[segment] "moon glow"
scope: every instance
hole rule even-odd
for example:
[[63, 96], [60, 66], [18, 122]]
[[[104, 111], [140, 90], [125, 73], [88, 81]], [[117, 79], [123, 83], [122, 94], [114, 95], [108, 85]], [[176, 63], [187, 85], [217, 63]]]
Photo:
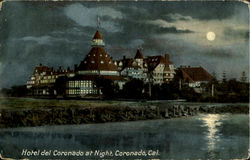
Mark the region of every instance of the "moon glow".
[[216, 35], [215, 34], [214, 32], [208, 32], [206, 36], [207, 38], [207, 40], [211, 41], [215, 40]]

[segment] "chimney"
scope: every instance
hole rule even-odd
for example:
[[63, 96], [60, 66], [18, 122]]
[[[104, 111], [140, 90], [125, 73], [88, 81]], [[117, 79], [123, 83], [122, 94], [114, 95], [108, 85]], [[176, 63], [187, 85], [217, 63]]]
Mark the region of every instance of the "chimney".
[[126, 58], [126, 56], [123, 56], [123, 60], [127, 59]]
[[169, 54], [165, 54], [165, 62], [168, 63], [169, 61]]
[[75, 64], [74, 65], [74, 71], [78, 70], [77, 69], [77, 66], [79, 65]]

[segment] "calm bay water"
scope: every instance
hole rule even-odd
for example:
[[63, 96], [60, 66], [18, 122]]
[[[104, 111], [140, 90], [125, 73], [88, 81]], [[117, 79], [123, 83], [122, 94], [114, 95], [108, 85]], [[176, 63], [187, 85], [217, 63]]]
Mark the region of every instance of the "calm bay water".
[[[29, 127], [8, 129], [0, 129], [0, 149], [1, 153], [4, 157], [21, 158], [29, 158], [33, 159], [42, 158], [77, 159], [73, 156], [63, 157], [47, 156], [40, 157], [34, 156], [29, 157], [20, 155], [23, 149], [40, 151], [45, 150], [72, 151], [88, 151], [92, 150], [109, 151], [115, 152], [116, 151], [147, 151], [151, 150], [159, 152], [159, 155], [142, 157], [142, 159], [152, 158], [165, 159], [226, 159], [247, 158], [248, 153], [249, 135], [248, 115], [242, 114], [202, 114], [197, 116], [172, 119], [157, 120], [132, 122], [112, 123], [97, 124], [77, 125]], [[101, 159], [100, 156], [92, 156], [91, 159]], [[125, 157], [112, 157], [112, 159], [125, 159]], [[110, 157], [107, 156], [103, 159]]]

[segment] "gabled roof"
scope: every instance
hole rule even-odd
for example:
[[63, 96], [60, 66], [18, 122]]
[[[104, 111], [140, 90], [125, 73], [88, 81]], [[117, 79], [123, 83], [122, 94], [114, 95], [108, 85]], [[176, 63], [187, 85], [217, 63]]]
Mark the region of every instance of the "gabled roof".
[[204, 81], [209, 81], [213, 78], [212, 77], [204, 68], [200, 67], [183, 67], [179, 68], [179, 70], [180, 71], [182, 75], [181, 75], [183, 79], [189, 82]]
[[160, 64], [165, 64], [165, 61], [163, 57], [161, 56], [148, 56], [145, 60], [148, 66], [148, 70], [151, 71], [152, 71]]
[[94, 39], [103, 39], [101, 33], [97, 30], [93, 38]]
[[138, 49], [134, 58], [135, 59], [143, 59], [143, 56], [140, 50]]
[[46, 66], [44, 66], [41, 64], [38, 66], [36, 66], [33, 72], [33, 74], [38, 73], [39, 74], [45, 72], [47, 74], [52, 74], [50, 73], [54, 71], [52, 67], [51, 68]]
[[112, 71], [116, 71], [118, 70], [117, 66], [115, 66], [113, 61], [109, 55], [108, 55], [103, 47], [101, 47], [95, 46], [97, 47], [92, 47], [92, 48], [89, 53], [88, 53], [83, 61], [82, 60], [77, 70], [86, 70], [84, 71], [91, 70], [99, 70]]

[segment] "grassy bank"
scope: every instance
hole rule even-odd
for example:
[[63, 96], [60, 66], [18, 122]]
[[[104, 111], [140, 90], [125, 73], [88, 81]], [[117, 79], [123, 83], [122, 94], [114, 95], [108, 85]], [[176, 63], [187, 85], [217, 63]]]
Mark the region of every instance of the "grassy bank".
[[141, 120], [158, 119], [173, 118], [185, 116], [191, 116], [200, 113], [248, 113], [248, 104], [225, 104], [181, 103], [175, 103], [167, 101], [138, 102], [118, 101], [97, 101], [75, 100], [51, 100], [45, 99], [13, 98], [6, 99], [1, 99], [0, 104], [0, 128], [14, 127], [31, 126], [53, 125], [76, 124], [99, 123], [111, 122], [132, 121]]

